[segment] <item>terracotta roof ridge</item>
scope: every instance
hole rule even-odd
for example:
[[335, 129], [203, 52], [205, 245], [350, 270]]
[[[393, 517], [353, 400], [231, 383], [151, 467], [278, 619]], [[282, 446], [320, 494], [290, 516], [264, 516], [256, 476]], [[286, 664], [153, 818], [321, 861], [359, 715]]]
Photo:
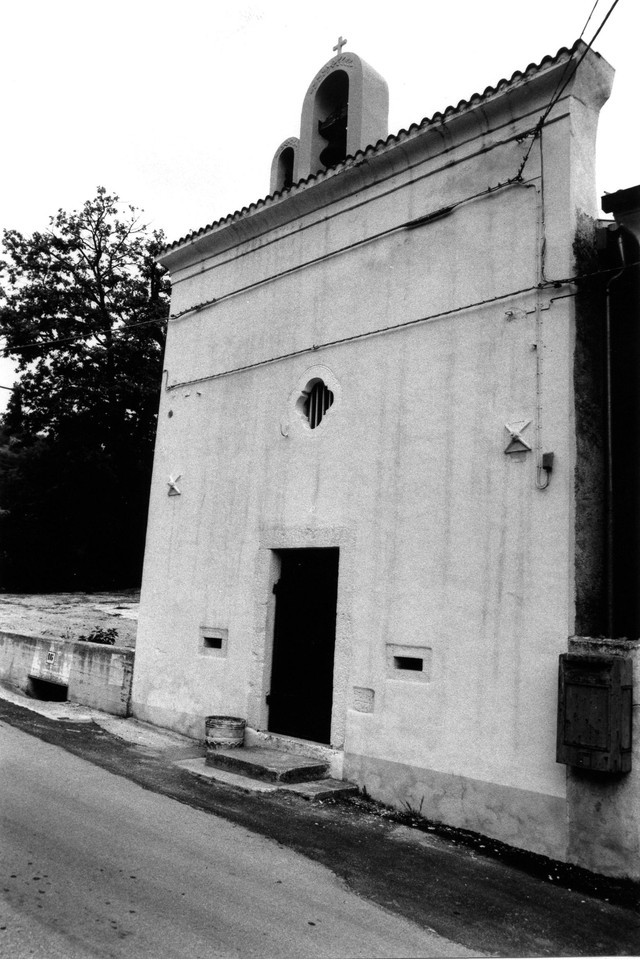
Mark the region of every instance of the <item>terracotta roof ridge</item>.
[[166, 253], [194, 240], [206, 233], [239, 220], [265, 206], [290, 194], [306, 188], [315, 181], [324, 179], [346, 169], [385, 148], [397, 144], [437, 123], [442, 123], [450, 117], [478, 104], [522, 79], [526, 79], [539, 72], [547, 66], [559, 62], [564, 55], [568, 60], [580, 49], [587, 46], [583, 40], [578, 39], [569, 47], [562, 46], [555, 55], [545, 55], [538, 65], [532, 61], [523, 71], [515, 70], [510, 79], [501, 78], [495, 86], [488, 85], [482, 94], [476, 92], [467, 100], [461, 99], [456, 106], [448, 105], [443, 112], [437, 111], [430, 117], [425, 117], [419, 122], [410, 124], [408, 130], [404, 128], [351, 155], [333, 166], [310, 175], [297, 181], [289, 187], [270, 194], [185, 235], [167, 245], [162, 252]]

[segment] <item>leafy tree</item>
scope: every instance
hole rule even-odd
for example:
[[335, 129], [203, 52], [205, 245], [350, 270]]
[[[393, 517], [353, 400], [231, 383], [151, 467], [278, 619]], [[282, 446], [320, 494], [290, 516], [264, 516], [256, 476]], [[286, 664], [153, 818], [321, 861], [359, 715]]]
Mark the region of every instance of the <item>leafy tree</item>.
[[4, 258], [0, 259], [0, 333], [6, 340], [6, 353], [15, 359], [20, 377], [5, 414], [0, 442], [0, 586], [16, 589], [107, 588], [136, 585], [140, 577], [168, 301], [168, 282], [155, 260], [164, 240], [161, 232], [150, 232], [139, 220], [139, 211], [101, 189], [75, 213], [58, 212], [47, 231], [27, 237], [14, 230], [3, 231]]

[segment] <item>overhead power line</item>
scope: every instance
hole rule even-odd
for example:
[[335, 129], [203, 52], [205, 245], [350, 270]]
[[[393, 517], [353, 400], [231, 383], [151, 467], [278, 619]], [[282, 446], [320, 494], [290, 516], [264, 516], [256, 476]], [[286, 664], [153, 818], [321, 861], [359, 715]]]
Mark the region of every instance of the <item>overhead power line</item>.
[[[166, 318], [149, 320], [130, 325], [114, 332], [114, 335], [126, 333], [130, 329], [142, 326], [157, 324], [163, 326], [167, 326], [169, 320], [180, 318], [189, 313], [198, 312], [205, 307], [219, 303], [219, 298], [214, 298], [209, 301], [205, 301]], [[92, 333], [81, 336], [69, 337], [45, 341], [34, 341], [22, 344], [12, 348], [6, 348], [0, 350], [0, 354], [9, 355], [15, 351], [22, 349], [58, 345], [69, 342], [78, 342], [91, 337]], [[556, 280], [548, 280], [546, 284], [541, 284], [539, 288], [546, 285], [558, 285], [606, 275], [619, 269], [620, 268], [600, 269], [584, 274], [577, 274], [570, 277]], [[627, 264], [627, 268], [640, 266], [640, 260]], [[3, 389], [12, 390], [13, 387], [0, 386]], [[523, 291], [513, 291], [510, 295]]]
[[597, 6], [598, 6], [599, 0], [595, 0], [595, 2], [581, 32], [579, 39], [581, 39], [584, 34], [589, 23]]
[[[565, 78], [568, 69], [572, 61], [568, 61], [559, 81], [559, 86], [554, 93], [546, 109], [540, 118], [534, 130], [531, 142], [515, 178], [521, 177], [535, 142], [551, 111], [562, 95], [567, 86], [576, 73], [581, 64], [620, 0], [614, 0], [603, 20], [581, 55]], [[595, 5], [587, 20], [587, 24], [595, 8]], [[582, 33], [586, 29], [586, 23]]]
[[[96, 335], [96, 331], [91, 331], [83, 334], [46, 340], [36, 340], [20, 344], [10, 347], [4, 347], [0, 352], [4, 356], [10, 356], [14, 353], [21, 350], [51, 346], [57, 346], [75, 342], [80, 342], [90, 339]], [[155, 318], [126, 325], [126, 326], [112, 330], [112, 336], [118, 337], [126, 334], [128, 331], [145, 326], [156, 325], [167, 326], [167, 318]]]

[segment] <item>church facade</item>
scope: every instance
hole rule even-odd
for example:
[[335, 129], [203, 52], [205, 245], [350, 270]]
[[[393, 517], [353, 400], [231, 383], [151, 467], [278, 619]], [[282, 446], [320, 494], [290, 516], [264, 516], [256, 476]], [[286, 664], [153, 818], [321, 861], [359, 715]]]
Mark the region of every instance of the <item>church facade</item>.
[[600, 439], [590, 424], [601, 386], [594, 382], [577, 277], [579, 243], [591, 250], [597, 216], [594, 163], [597, 116], [611, 89], [613, 70], [581, 43], [393, 136], [387, 136], [387, 84], [364, 60], [342, 49], [315, 76], [303, 102], [300, 135], [284, 140], [274, 156], [269, 197], [173, 243], [161, 257], [174, 282], [152, 488], [132, 701], [134, 715], [202, 739], [205, 715], [231, 715], [246, 718], [248, 739], [329, 756], [334, 774], [356, 783], [376, 799], [543, 854], [614, 874], [628, 874], [629, 843], [640, 849], [637, 822], [595, 839], [572, 825], [571, 768], [557, 762], [558, 662], [573, 636], [602, 634], [603, 532], [597, 497], [603, 484]]

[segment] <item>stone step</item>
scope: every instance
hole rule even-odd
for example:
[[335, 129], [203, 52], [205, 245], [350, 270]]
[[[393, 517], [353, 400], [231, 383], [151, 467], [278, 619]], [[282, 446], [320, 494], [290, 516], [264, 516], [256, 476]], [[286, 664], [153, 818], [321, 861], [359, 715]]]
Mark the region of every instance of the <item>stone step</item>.
[[308, 800], [324, 800], [332, 798], [341, 798], [350, 795], [356, 795], [360, 792], [358, 788], [355, 784], [345, 781], [337, 780], [330, 778], [325, 778], [319, 780], [282, 785], [281, 789], [294, 793]]
[[328, 764], [308, 757], [292, 754], [281, 750], [259, 747], [240, 747], [232, 749], [207, 749], [206, 764], [219, 769], [224, 769], [235, 774], [271, 783], [300, 783], [327, 778]]
[[281, 786], [276, 783], [271, 783], [232, 773], [224, 769], [207, 764], [205, 758], [176, 761], [174, 765], [205, 780], [232, 787], [242, 792], [249, 794], [253, 793], [264, 794], [274, 793], [280, 790]]
[[206, 763], [205, 758], [185, 759], [174, 762], [177, 766], [198, 777], [232, 787], [246, 793], [267, 793], [284, 792], [293, 793], [307, 800], [324, 800], [358, 794], [359, 790], [355, 784], [330, 778], [298, 783], [268, 782], [232, 772]]

